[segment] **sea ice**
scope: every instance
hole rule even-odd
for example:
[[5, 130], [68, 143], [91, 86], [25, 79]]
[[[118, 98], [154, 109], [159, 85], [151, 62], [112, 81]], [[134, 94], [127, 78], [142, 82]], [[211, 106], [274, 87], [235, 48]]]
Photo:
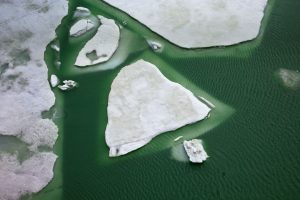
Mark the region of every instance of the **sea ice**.
[[60, 88], [62, 90], [69, 90], [73, 89], [73, 88], [78, 86], [78, 83], [74, 82], [76, 81], [70, 80], [64, 80], [63, 82], [64, 84], [63, 85], [59, 85], [58, 88]]
[[37, 153], [28, 159], [21, 163], [15, 154], [13, 155], [5, 153], [0, 153], [0, 184], [1, 182], [0, 191], [0, 200], [14, 200], [18, 199], [23, 195], [34, 192], [38, 192], [50, 182], [53, 176], [53, 172], [52, 169], [54, 164], [57, 157], [54, 153], [48, 152], [44, 152], [40, 153]]
[[[53, 174], [52, 170], [57, 156], [51, 151], [57, 137], [57, 127], [50, 119], [42, 119], [42, 112], [49, 110], [53, 106], [55, 99], [48, 81], [47, 68], [44, 62], [44, 52], [47, 45], [55, 36], [55, 29], [59, 24], [63, 16], [67, 14], [67, 1], [63, 0], [35, 0], [25, 1], [20, 4], [20, 0], [0, 1], [0, 66], [5, 70], [1, 70], [0, 87], [0, 95], [1, 99], [0, 110], [0, 135], [5, 135], [13, 137], [17, 137], [28, 146], [30, 153], [21, 163], [18, 159], [18, 155], [0, 151], [0, 199], [11, 200], [15, 200], [20, 198], [24, 195], [39, 191], [49, 183], [52, 178]], [[43, 149], [42, 153], [38, 147], [48, 147]]]
[[59, 84], [59, 80], [57, 76], [53, 74], [52, 74], [50, 78], [50, 81], [51, 87], [55, 87]]
[[208, 157], [208, 156], [204, 149], [202, 144], [202, 140], [197, 139], [193, 139], [189, 141], [184, 140], [186, 141], [183, 142], [184, 148], [191, 162], [196, 163], [201, 163], [207, 159]]
[[81, 35], [87, 32], [96, 26], [94, 24], [90, 19], [82, 19], [78, 21], [71, 27], [70, 31], [70, 35], [76, 37]]
[[109, 60], [117, 48], [118, 46], [120, 34], [119, 28], [115, 23], [113, 20], [103, 17], [99, 16], [101, 23], [95, 36], [86, 43], [79, 53], [76, 60], [75, 65], [80, 66], [85, 66], [89, 65], [96, 64]]
[[140, 60], [123, 68], [114, 80], [111, 86], [111, 90], [109, 96], [107, 112], [108, 112], [108, 122], [105, 133], [106, 142], [110, 149], [109, 156], [117, 156], [122, 155], [139, 148], [150, 142], [153, 137], [165, 132], [175, 130], [183, 126], [196, 122], [205, 118], [209, 113], [211, 109], [205, 104], [200, 101], [188, 90], [182, 86], [167, 79], [154, 65], [143, 60]]
[[238, 0], [187, 0], [183, 1], [177, 0], [155, 0], [151, 1], [147, 0], [131, 0], [130, 2], [118, 0], [103, 0], [106, 2], [124, 11], [154, 31], [168, 40], [179, 46], [189, 48], [195, 48], [236, 44], [245, 41], [254, 39], [258, 35], [267, 0], [246, 0], [242, 1]]

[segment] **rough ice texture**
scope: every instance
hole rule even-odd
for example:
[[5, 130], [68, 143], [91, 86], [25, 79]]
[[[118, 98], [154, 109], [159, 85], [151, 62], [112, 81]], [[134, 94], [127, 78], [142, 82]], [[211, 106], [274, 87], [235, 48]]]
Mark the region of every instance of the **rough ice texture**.
[[75, 65], [80, 66], [85, 66], [89, 65], [96, 64], [109, 60], [117, 48], [118, 47], [119, 39], [120, 35], [119, 28], [115, 23], [113, 20], [98, 16], [101, 22], [101, 24], [96, 34], [93, 38], [88, 41], [79, 53], [76, 60]]
[[207, 159], [208, 157], [208, 156], [203, 147], [202, 142], [201, 140], [197, 139], [191, 139], [193, 140], [186, 141], [186, 140], [183, 142], [184, 148], [188, 156], [190, 161], [194, 163], [201, 163]]
[[58, 88], [64, 91], [66, 90], [70, 90], [74, 88], [74, 87], [78, 87], [78, 83], [74, 82], [76, 81], [70, 80], [64, 80], [63, 83], [63, 85], [62, 85], [57, 86], [60, 87]]
[[[17, 158], [17, 155], [13, 155], [5, 153], [0, 153], [0, 179], [1, 183], [0, 190], [0, 200], [14, 200], [20, 198], [20, 196], [26, 193], [37, 192], [47, 185], [47, 183], [51, 180], [53, 175], [52, 168], [57, 157], [54, 153], [43, 152], [45, 153], [37, 153], [28, 159], [21, 163]], [[52, 169], [49, 170], [49, 165]]]
[[282, 68], [277, 72], [277, 75], [280, 79], [282, 84], [286, 87], [294, 90], [299, 89], [300, 89], [300, 72], [298, 71], [291, 70]]
[[152, 30], [177, 45], [182, 47], [191, 48], [207, 47], [225, 45], [230, 45], [253, 39], [258, 35], [262, 18], [264, 14], [264, 10], [267, 0], [187, 0], [183, 1], [177, 0], [155, 0], [151, 1], [147, 0], [131, 0], [129, 4], [127, 0], [103, 0], [108, 3], [126, 12], [134, 18], [144, 24]]
[[82, 35], [93, 28], [95, 26], [91, 20], [89, 19], [82, 19], [78, 21], [71, 27], [70, 31], [70, 35], [73, 36], [77, 37], [78, 36]]
[[[46, 46], [55, 36], [55, 29], [59, 24], [62, 18], [67, 12], [67, 1], [61, 0], [34, 0], [21, 2], [18, 0], [0, 1], [0, 66], [1, 70], [0, 77], [0, 95], [1, 99], [0, 110], [0, 135], [8, 135], [17, 137], [27, 144], [31, 152], [31, 157], [21, 163], [17, 159], [17, 155], [3, 152], [0, 152], [0, 199], [11, 200], [17, 199], [26, 194], [37, 192], [47, 185], [52, 178], [54, 172], [52, 172], [56, 156], [51, 150], [57, 137], [57, 128], [51, 120], [47, 119], [42, 119], [41, 113], [50, 109], [55, 100], [47, 79], [47, 68], [44, 62], [44, 53]], [[49, 152], [41, 153], [37, 147], [49, 147]]]
[[180, 128], [181, 127], [196, 122], [205, 118], [211, 110], [206, 104], [201, 102], [188, 90], [182, 86], [167, 79], [153, 64], [141, 60], [123, 68], [116, 77], [111, 86], [111, 90], [109, 96], [107, 112], [108, 112], [108, 122], [105, 134], [107, 144], [110, 148], [109, 156], [117, 156], [122, 155], [139, 148], [150, 142], [152, 138], [162, 133]]

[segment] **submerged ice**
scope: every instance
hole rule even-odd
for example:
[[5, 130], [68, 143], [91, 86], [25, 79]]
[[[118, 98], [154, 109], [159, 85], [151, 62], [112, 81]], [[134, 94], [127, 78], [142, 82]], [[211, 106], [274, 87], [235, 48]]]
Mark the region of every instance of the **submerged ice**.
[[148, 27], [153, 31], [159, 34], [168, 40], [179, 46], [189, 48], [194, 48], [215, 46], [230, 45], [253, 39], [258, 35], [262, 18], [264, 14], [264, 10], [267, 0], [248, 0], [244, 1], [234, 0], [187, 0], [183, 1], [175, 0], [156, 0], [152, 1], [146, 0], [131, 0], [130, 2], [117, 0], [104, 0], [108, 3], [124, 11]]
[[152, 64], [142, 60], [136, 62], [123, 68], [114, 80], [111, 86], [111, 90], [109, 96], [107, 112], [108, 112], [108, 122], [105, 133], [106, 142], [110, 149], [109, 156], [116, 156], [122, 155], [137, 149], [150, 142], [153, 137], [165, 132], [175, 130], [183, 126], [196, 122], [205, 118], [210, 113], [210, 108], [205, 104], [200, 101], [188, 90], [182, 86], [169, 80]]

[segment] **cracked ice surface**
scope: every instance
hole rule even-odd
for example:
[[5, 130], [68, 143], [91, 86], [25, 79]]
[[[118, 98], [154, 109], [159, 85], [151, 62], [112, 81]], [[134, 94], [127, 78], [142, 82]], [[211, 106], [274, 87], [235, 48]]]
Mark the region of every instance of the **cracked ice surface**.
[[213, 46], [230, 45], [253, 39], [258, 35], [267, 0], [187, 0], [183, 1], [177, 0], [155, 0], [151, 1], [147, 0], [131, 0], [129, 4], [126, 0], [103, 0], [108, 3], [124, 11], [154, 31], [175, 44], [182, 47], [191, 48], [208, 47]]
[[85, 66], [89, 65], [96, 64], [109, 60], [117, 48], [118, 46], [120, 34], [119, 28], [115, 23], [113, 20], [100, 16], [98, 16], [101, 22], [101, 24], [96, 34], [93, 38], [88, 41], [79, 53], [76, 60], [75, 65], [80, 66]]
[[108, 122], [105, 134], [107, 144], [110, 148], [109, 156], [117, 156], [122, 155], [137, 149], [150, 142], [152, 138], [160, 134], [168, 131], [175, 130], [183, 126], [196, 122], [205, 118], [210, 113], [210, 108], [205, 104], [201, 102], [188, 90], [179, 84], [170, 81], [152, 64], [142, 60], [123, 68], [114, 80], [112, 84], [108, 102]]
[[[18, 0], [0, 1], [0, 95], [1, 99], [0, 110], [0, 135], [8, 135], [17, 137], [25, 143], [26, 143], [30, 152], [29, 158], [22, 162], [19, 162], [17, 153], [0, 152], [0, 199], [13, 200], [18, 199], [22, 196], [33, 192], [37, 192], [47, 185], [53, 177], [53, 167], [57, 156], [51, 150], [57, 138], [57, 127], [50, 119], [42, 119], [41, 113], [50, 109], [55, 100], [47, 79], [47, 68], [44, 62], [44, 53], [46, 46], [55, 36], [55, 30], [62, 18], [67, 12], [67, 1], [61, 0], [34, 0], [21, 2]], [[40, 152], [38, 147], [45, 147], [49, 148], [48, 152]]]

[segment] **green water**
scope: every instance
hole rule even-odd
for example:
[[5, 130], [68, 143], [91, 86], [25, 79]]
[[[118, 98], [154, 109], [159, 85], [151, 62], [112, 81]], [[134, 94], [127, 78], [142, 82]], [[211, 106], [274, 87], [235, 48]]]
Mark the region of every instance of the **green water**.
[[[300, 91], [284, 88], [275, 77], [275, 73], [280, 67], [300, 71], [300, 2], [296, 0], [270, 0], [263, 23], [263, 27], [257, 40], [225, 48], [211, 48], [190, 50], [178, 48], [154, 33], [125, 14], [99, 1], [92, 0], [70, 1], [69, 15], [63, 21], [57, 32], [62, 52], [56, 54], [48, 47], [45, 55], [50, 74], [55, 73], [62, 79], [71, 79], [79, 82], [79, 88], [63, 93], [55, 89], [57, 110], [62, 113], [59, 119], [60, 139], [56, 146], [56, 152], [61, 156], [55, 169], [56, 175], [52, 183], [41, 192], [33, 197], [33, 199], [93, 200], [108, 199], [198, 199], [300, 199]], [[158, 137], [145, 147], [127, 156], [111, 159], [107, 158], [108, 148], [105, 144], [104, 135], [107, 120], [106, 113], [107, 100], [111, 82], [122, 67], [139, 59], [144, 59], [153, 63], [169, 78], [184, 85], [195, 93], [203, 95], [217, 105], [209, 120]], [[72, 13], [77, 5], [87, 7], [95, 14], [99, 14], [111, 18], [124, 25], [119, 48], [111, 60], [103, 64], [87, 68], [76, 68], [73, 64], [80, 49], [83, 45], [95, 32], [76, 40], [68, 38], [68, 31], [72, 22]], [[210, 157], [204, 164], [198, 165], [177, 161], [172, 156], [172, 145], [169, 141], [179, 135], [187, 134], [191, 136], [198, 131], [198, 137], [204, 140], [206, 149]], [[163, 44], [164, 50], [160, 53], [152, 52], [145, 39], [157, 39]], [[55, 68], [54, 63], [59, 57], [63, 65], [59, 69]]]

